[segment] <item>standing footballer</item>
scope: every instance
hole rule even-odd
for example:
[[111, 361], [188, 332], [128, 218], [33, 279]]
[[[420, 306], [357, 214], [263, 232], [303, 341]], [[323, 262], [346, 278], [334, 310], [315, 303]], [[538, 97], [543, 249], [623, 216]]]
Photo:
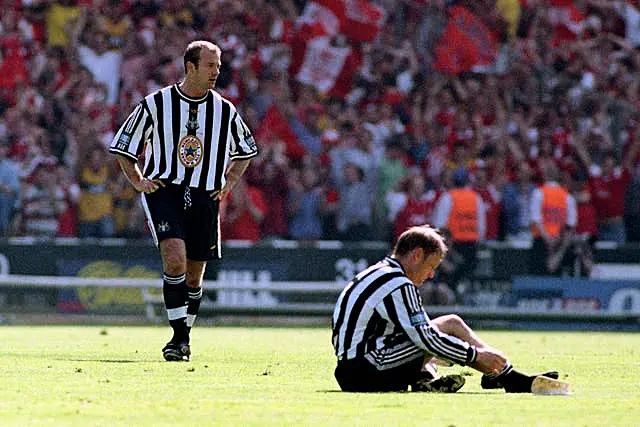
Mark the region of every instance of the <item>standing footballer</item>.
[[[221, 66], [221, 49], [209, 41], [193, 41], [186, 48], [184, 55], [185, 80], [164, 88], [145, 97], [136, 107], [114, 137], [109, 151], [116, 155], [121, 168], [129, 181], [141, 195], [143, 205], [154, 241], [160, 250], [163, 266], [163, 294], [169, 321], [174, 335], [162, 350], [165, 361], [188, 361], [190, 356], [190, 331], [198, 312], [202, 295], [202, 282], [207, 261], [221, 258], [219, 215], [220, 200], [226, 197], [258, 152], [253, 136], [233, 105], [213, 90]], [[141, 170], [137, 160], [144, 154], [144, 165]]]

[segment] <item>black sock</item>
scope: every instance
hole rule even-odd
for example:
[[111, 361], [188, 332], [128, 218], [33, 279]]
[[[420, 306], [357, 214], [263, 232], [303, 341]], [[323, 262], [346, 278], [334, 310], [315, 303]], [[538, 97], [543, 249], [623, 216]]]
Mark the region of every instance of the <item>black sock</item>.
[[163, 294], [169, 322], [174, 332], [173, 337], [171, 341], [180, 342], [188, 341], [188, 334], [186, 325], [188, 298], [188, 293], [186, 283], [186, 274], [175, 276], [171, 276], [165, 273], [163, 276]]
[[495, 377], [503, 386], [506, 392], [511, 393], [527, 393], [531, 392], [531, 387], [535, 377], [533, 376], [526, 375], [514, 369], [512, 365], [507, 364], [503, 370]]
[[202, 286], [197, 288], [188, 288], [188, 302], [186, 324], [189, 333], [194, 324], [199, 310], [202, 297]]

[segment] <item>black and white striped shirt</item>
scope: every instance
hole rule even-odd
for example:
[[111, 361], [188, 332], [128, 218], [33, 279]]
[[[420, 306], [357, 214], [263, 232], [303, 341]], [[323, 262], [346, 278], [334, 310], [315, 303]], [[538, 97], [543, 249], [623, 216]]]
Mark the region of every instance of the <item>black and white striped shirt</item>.
[[230, 160], [250, 159], [259, 153], [252, 134], [232, 104], [210, 89], [202, 98], [192, 98], [183, 93], [177, 84], [164, 88], [149, 95], [139, 103], [116, 134], [109, 149], [111, 153], [123, 155], [135, 161], [144, 153], [143, 175], [149, 179], [161, 179], [176, 184], [183, 184], [208, 191], [221, 189], [225, 183], [224, 173]]
[[427, 353], [458, 364], [465, 365], [472, 363], [476, 357], [476, 349], [467, 343], [443, 333], [430, 324], [430, 320], [422, 305], [421, 297], [417, 289], [409, 279], [398, 261], [387, 256], [381, 261], [358, 274], [353, 281], [348, 284], [339, 296], [332, 319], [333, 341], [335, 352], [339, 360], [352, 359], [364, 357], [380, 370], [392, 368], [408, 362], [419, 357], [423, 357]]

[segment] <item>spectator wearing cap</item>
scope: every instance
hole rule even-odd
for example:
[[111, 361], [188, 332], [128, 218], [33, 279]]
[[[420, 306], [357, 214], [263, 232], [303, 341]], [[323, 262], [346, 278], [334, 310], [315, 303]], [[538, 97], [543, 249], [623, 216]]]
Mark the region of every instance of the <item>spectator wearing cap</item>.
[[476, 257], [478, 243], [484, 240], [486, 235], [486, 210], [482, 199], [478, 193], [469, 186], [469, 172], [462, 167], [453, 171], [452, 179], [453, 187], [442, 195], [436, 204], [433, 223], [437, 227], [445, 230], [450, 235], [451, 249], [460, 259], [449, 279], [449, 285], [453, 288], [457, 288], [460, 293], [460, 279], [472, 280], [477, 262]]

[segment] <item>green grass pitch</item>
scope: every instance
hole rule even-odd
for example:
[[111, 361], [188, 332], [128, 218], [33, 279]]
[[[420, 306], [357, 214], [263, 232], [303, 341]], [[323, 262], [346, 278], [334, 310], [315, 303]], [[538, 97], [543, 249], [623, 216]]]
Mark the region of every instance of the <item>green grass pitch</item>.
[[442, 368], [441, 373], [463, 372], [468, 382], [457, 394], [400, 393], [378, 394], [340, 393], [333, 377], [334, 360], [328, 328], [196, 327], [192, 333], [192, 361], [188, 363], [163, 362], [160, 350], [168, 337], [168, 327], [2, 326], [0, 330], [0, 425], [5, 426], [220, 426], [304, 426], [308, 425], [387, 426], [640, 426], [640, 394], [638, 383], [640, 372], [640, 334], [576, 332], [514, 332], [484, 331], [479, 335], [508, 354], [513, 364], [524, 371], [560, 370], [562, 379], [571, 383], [573, 396], [508, 395], [501, 391], [483, 391], [479, 385], [480, 374], [466, 367]]

